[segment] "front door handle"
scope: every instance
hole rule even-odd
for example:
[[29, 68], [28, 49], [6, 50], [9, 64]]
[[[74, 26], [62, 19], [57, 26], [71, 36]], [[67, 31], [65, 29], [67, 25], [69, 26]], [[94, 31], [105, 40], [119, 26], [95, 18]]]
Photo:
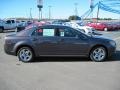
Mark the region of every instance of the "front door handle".
[[64, 40], [65, 39], [60, 39], [59, 42], [63, 42]]
[[30, 39], [33, 41], [37, 41], [39, 39], [35, 38]]

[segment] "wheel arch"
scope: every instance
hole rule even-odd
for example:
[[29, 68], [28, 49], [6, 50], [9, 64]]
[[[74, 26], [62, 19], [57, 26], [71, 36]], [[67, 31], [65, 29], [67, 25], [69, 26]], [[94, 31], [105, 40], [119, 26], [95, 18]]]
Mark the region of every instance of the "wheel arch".
[[89, 57], [91, 52], [91, 51], [96, 48], [99, 47], [104, 47], [106, 51], [108, 57], [108, 50], [106, 46], [101, 44], [97, 44], [99, 45], [95, 45], [90, 49], [89, 53]]
[[16, 48], [15, 53], [16, 57], [17, 55], [17, 54], [20, 48], [25, 47], [27, 47], [31, 49], [34, 55], [35, 55], [35, 51], [34, 50], [30, 45], [27, 45], [23, 44], [25, 45], [20, 45]]

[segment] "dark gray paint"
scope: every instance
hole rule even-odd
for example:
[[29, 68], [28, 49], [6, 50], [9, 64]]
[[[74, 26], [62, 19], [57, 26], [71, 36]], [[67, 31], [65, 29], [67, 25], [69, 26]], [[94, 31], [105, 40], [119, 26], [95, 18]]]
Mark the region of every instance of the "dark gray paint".
[[[9, 54], [16, 55], [16, 50], [17, 52], [18, 47], [25, 45], [29, 46], [30, 47], [34, 50], [35, 54], [35, 56], [84, 56], [88, 57], [91, 49], [96, 46], [100, 45], [104, 46], [107, 50], [108, 52], [108, 56], [109, 56], [115, 51], [116, 47], [117, 46], [113, 46], [109, 43], [111, 40], [99, 37], [88, 36], [72, 28], [66, 26], [50, 25], [46, 25], [44, 26], [38, 27], [34, 27], [34, 29], [30, 30], [22, 31], [18, 33], [13, 35], [9, 35], [5, 37], [5, 44], [4, 48], [6, 53]], [[74, 30], [76, 34], [76, 37], [57, 37], [59, 36], [51, 37], [45, 37], [33, 35], [31, 35], [34, 30], [39, 28], [68, 28]]]

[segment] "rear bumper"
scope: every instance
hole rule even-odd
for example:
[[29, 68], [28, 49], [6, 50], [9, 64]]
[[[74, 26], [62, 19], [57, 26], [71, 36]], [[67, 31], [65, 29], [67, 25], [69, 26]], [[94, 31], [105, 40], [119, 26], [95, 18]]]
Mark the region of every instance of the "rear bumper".
[[4, 46], [4, 52], [9, 55], [13, 55], [16, 56], [16, 53], [10, 49], [11, 48], [5, 45]]

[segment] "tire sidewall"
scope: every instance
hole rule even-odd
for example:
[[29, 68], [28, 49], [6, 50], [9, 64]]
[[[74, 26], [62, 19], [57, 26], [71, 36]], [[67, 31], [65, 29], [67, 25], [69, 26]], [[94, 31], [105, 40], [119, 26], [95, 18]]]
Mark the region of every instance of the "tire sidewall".
[[[17, 54], [19, 61], [26, 62], [31, 62], [33, 60], [34, 56], [34, 54], [31, 48], [27, 47], [23, 47], [19, 49]], [[30, 60], [29, 61], [25, 61], [20, 58], [20, 51], [24, 49], [27, 49], [31, 52], [32, 56]]]
[[[91, 50], [89, 57], [92, 61], [99, 62], [105, 61], [105, 60], [107, 57], [107, 52], [105, 48], [101, 46], [97, 47], [96, 47]], [[93, 54], [94, 50], [98, 49], [96, 48], [102, 48], [103, 49], [105, 53], [105, 57], [101, 60], [96, 60], [93, 58]]]

